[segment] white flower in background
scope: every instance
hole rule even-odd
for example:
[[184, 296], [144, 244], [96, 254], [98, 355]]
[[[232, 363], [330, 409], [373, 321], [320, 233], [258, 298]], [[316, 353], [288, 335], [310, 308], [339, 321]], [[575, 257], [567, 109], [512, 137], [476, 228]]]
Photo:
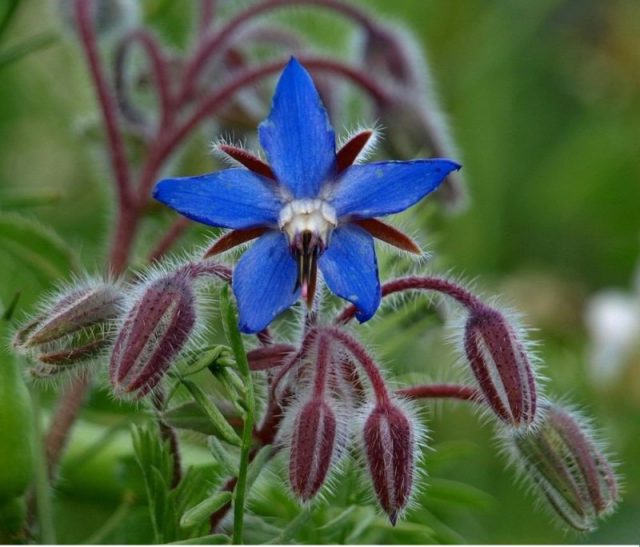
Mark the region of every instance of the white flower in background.
[[634, 276], [634, 290], [629, 292], [613, 289], [607, 289], [600, 292], [591, 298], [587, 306], [585, 319], [591, 342], [589, 362], [592, 377], [595, 382], [602, 383], [612, 383], [620, 375], [633, 352], [640, 349], [640, 264]]

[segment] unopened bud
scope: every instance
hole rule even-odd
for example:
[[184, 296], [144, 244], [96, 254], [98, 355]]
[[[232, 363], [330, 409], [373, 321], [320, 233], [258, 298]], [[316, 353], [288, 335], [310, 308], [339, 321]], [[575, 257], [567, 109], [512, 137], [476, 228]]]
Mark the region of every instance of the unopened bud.
[[49, 304], [45, 308], [39, 315], [17, 331], [14, 337], [14, 346], [17, 350], [30, 356], [38, 364], [31, 372], [37, 377], [48, 377], [70, 369], [94, 359], [109, 345], [114, 334], [116, 321], [122, 304], [123, 296], [118, 287], [109, 283], [91, 281], [85, 286], [61, 294]]
[[327, 402], [320, 398], [314, 398], [305, 404], [299, 411], [294, 424], [291, 445], [289, 472], [291, 484], [294, 494], [304, 501], [311, 499], [318, 491], [325, 481], [328, 471], [333, 459], [336, 440], [337, 424], [335, 415]]
[[464, 346], [471, 368], [486, 402], [494, 413], [503, 421], [514, 427], [530, 425], [536, 416], [537, 393], [535, 379], [531, 363], [524, 345], [504, 316], [495, 309], [484, 306], [473, 310], [465, 326]]
[[384, 81], [388, 81], [393, 84], [404, 88], [408, 87], [415, 88], [418, 84], [419, 79], [416, 70], [419, 60], [417, 53], [420, 49], [408, 32], [401, 28], [397, 27], [378, 25], [368, 31], [365, 39], [363, 53], [364, 66], [377, 75]]
[[413, 424], [405, 412], [399, 407], [391, 403], [377, 405], [365, 422], [363, 436], [365, 453], [375, 493], [382, 508], [387, 514], [392, 524], [395, 525], [399, 514], [406, 506], [409, 500], [413, 484], [415, 439]]
[[520, 473], [529, 481], [555, 514], [571, 527], [580, 531], [594, 530], [596, 520], [612, 511], [619, 498], [617, 480], [610, 464], [592, 437], [591, 432], [583, 425], [579, 416], [555, 404], [547, 404], [543, 410], [545, 416], [534, 430], [523, 432], [508, 431], [503, 439], [510, 454]]
[[170, 366], [177, 358], [189, 340], [196, 322], [196, 302], [189, 277], [179, 272], [153, 281], [142, 287], [140, 294], [134, 301], [123, 322], [113, 348], [110, 365], [110, 380], [117, 394], [135, 393], [137, 397], [142, 397], [155, 387]]

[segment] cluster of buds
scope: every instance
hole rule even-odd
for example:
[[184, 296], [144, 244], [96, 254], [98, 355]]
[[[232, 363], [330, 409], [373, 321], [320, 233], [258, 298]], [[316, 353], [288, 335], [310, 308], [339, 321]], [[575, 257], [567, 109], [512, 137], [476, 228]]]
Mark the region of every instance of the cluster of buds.
[[537, 427], [525, 432], [505, 431], [502, 436], [504, 448], [522, 476], [556, 515], [573, 528], [580, 531], [593, 531], [597, 519], [610, 513], [618, 502], [619, 490], [616, 477], [611, 465], [599, 447], [584, 419], [574, 412], [552, 403], [544, 403], [541, 420]]
[[[289, 354], [272, 383], [272, 388], [285, 408], [285, 419], [281, 434], [289, 447], [289, 473], [292, 491], [304, 502], [315, 496], [325, 482], [331, 468], [338, 460], [351, 439], [361, 446], [373, 489], [381, 506], [393, 524], [408, 503], [411, 495], [415, 470], [417, 425], [415, 419], [400, 400], [391, 394], [377, 365], [362, 345], [344, 330], [331, 327], [319, 327], [308, 331], [300, 351]], [[360, 416], [358, 432], [353, 433], [348, 426], [349, 417]], [[264, 352], [259, 350], [255, 354], [256, 362], [262, 361]], [[370, 389], [365, 389], [361, 373], [368, 379]]]
[[118, 285], [101, 281], [89, 280], [76, 287], [61, 292], [44, 305], [40, 313], [17, 331], [13, 343], [16, 350], [28, 356], [36, 364], [31, 370], [32, 376], [40, 378], [49, 378], [73, 370], [90, 363], [105, 352], [112, 342], [115, 332], [117, 319], [123, 304], [124, 296]]

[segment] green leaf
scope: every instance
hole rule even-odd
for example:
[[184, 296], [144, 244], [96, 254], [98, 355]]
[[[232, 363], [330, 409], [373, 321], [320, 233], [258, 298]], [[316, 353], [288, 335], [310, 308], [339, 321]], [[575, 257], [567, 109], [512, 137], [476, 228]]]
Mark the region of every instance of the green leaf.
[[156, 543], [162, 543], [176, 539], [177, 526], [175, 505], [170, 494], [170, 486], [173, 470], [172, 457], [169, 453], [167, 443], [162, 442], [158, 431], [152, 433], [150, 429], [134, 426], [132, 430], [133, 445], [136, 459], [143, 475], [153, 530]]
[[210, 419], [200, 405], [194, 401], [189, 401], [164, 412], [162, 416], [163, 421], [173, 428], [193, 431], [210, 436], [217, 435], [218, 431], [212, 424]]
[[237, 364], [238, 369], [241, 375], [245, 380], [250, 378], [250, 370], [246, 353], [238, 327], [238, 322], [236, 313], [230, 299], [227, 286], [225, 286], [221, 293], [221, 305], [223, 313], [223, 326], [228, 339]]
[[467, 508], [473, 508], [477, 510], [487, 510], [495, 503], [493, 498], [488, 494], [477, 488], [462, 482], [438, 478], [431, 478], [430, 483], [425, 492], [425, 501], [427, 505], [455, 505]]
[[219, 439], [211, 435], [208, 440], [208, 446], [211, 453], [215, 460], [221, 467], [224, 473], [229, 476], [233, 476], [237, 471], [237, 464], [230, 454], [226, 447], [222, 445]]
[[189, 380], [183, 380], [183, 383], [191, 393], [197, 403], [208, 417], [211, 425], [216, 431], [215, 435], [219, 437], [223, 440], [229, 443], [237, 446], [241, 446], [241, 440], [226, 420], [220, 411], [200, 388], [196, 384]]
[[0, 204], [4, 211], [10, 210], [25, 209], [41, 206], [45, 206], [54, 204], [61, 200], [62, 195], [60, 191], [53, 188], [39, 188], [18, 189], [4, 190], [0, 189]]
[[170, 544], [181, 545], [196, 545], [201, 544], [205, 545], [228, 544], [231, 542], [229, 536], [222, 534], [213, 534], [180, 541], [171, 542]]
[[58, 40], [58, 36], [52, 32], [43, 32], [9, 48], [4, 49], [0, 53], [0, 70], [11, 64], [32, 53], [50, 46]]
[[252, 462], [248, 465], [246, 484], [247, 490], [251, 489], [254, 483], [257, 479], [259, 475], [264, 469], [266, 464], [273, 455], [274, 453], [274, 449], [270, 444], [261, 448], [257, 453]]
[[46, 283], [53, 279], [67, 277], [69, 273], [79, 268], [79, 261], [71, 247], [54, 232], [31, 219], [11, 213], [0, 212], [0, 250], [6, 251], [16, 259], [21, 261], [42, 282]]
[[223, 492], [217, 492], [183, 514], [179, 525], [185, 528], [197, 525], [205, 521], [215, 512], [231, 501], [232, 497], [232, 493], [228, 491]]

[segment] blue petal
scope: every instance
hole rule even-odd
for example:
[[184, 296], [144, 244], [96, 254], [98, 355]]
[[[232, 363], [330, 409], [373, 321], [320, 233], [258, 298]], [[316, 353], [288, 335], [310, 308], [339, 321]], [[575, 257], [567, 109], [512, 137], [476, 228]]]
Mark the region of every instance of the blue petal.
[[377, 263], [373, 239], [364, 229], [352, 224], [346, 224], [335, 229], [331, 236], [328, 247], [319, 259], [319, 266], [322, 272], [326, 283], [332, 292], [354, 304], [358, 309], [356, 316], [360, 322], [366, 321], [374, 315], [380, 303], [381, 295]]
[[258, 239], [252, 247], [246, 251], [237, 264], [233, 272], [232, 285], [239, 309], [239, 324], [241, 332], [250, 333], [259, 332], [268, 326], [278, 314], [290, 307], [299, 298], [300, 290], [295, 290], [297, 275], [297, 266], [288, 247], [286, 236], [277, 231], [269, 231]]
[[449, 173], [460, 168], [460, 164], [444, 159], [431, 159], [405, 162], [382, 162], [350, 166], [336, 183], [330, 200], [339, 218], [348, 215], [360, 218], [368, 218], [400, 212], [414, 204], [439, 186]]
[[153, 193], [154, 198], [191, 219], [209, 225], [237, 229], [277, 224], [280, 209], [282, 204], [277, 192], [276, 184], [245, 169], [228, 169], [219, 172], [198, 176], [162, 180], [156, 186]]
[[335, 136], [326, 111], [310, 76], [304, 67], [293, 57], [283, 72], [277, 85], [269, 116], [259, 127], [260, 142], [267, 154], [271, 166], [278, 180], [291, 191], [294, 197], [300, 198], [316, 197], [324, 180], [333, 175], [335, 170]]

